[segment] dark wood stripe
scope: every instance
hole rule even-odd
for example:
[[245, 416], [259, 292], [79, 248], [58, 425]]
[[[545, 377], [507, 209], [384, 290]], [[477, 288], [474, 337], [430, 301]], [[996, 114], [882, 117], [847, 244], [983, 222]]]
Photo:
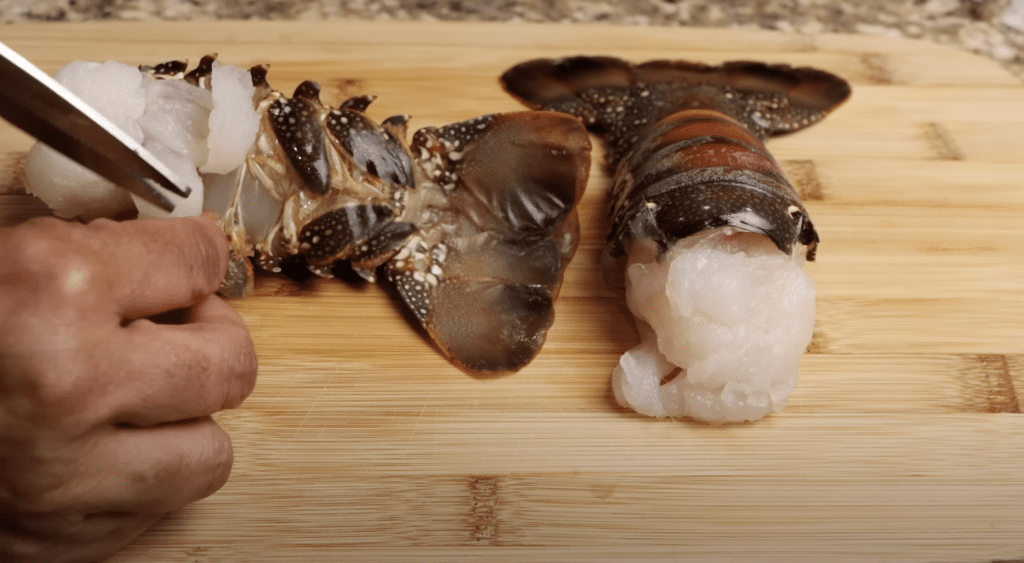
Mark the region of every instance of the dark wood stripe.
[[823, 354], [829, 352], [829, 338], [825, 333], [819, 330], [817, 326], [816, 327], [812, 334], [812, 338], [807, 348], [807, 354]]
[[924, 123], [922, 132], [925, 139], [937, 159], [957, 161], [964, 160], [965, 156], [962, 150], [955, 141], [950, 133], [943, 125], [934, 122]]
[[26, 193], [24, 177], [24, 168], [26, 152], [11, 152], [0, 154], [0, 194], [15, 194], [20, 195]]
[[467, 485], [470, 502], [468, 520], [470, 545], [496, 545], [500, 536], [498, 507], [500, 498], [501, 478], [494, 476], [470, 476]]
[[969, 406], [977, 410], [993, 413], [1021, 413], [1020, 403], [1017, 395], [1010, 368], [1010, 363], [1005, 355], [997, 354], [990, 355], [974, 355], [964, 356], [968, 363], [965, 367], [963, 380], [965, 387], [966, 399]]
[[818, 175], [814, 161], [810, 160], [788, 160], [779, 163], [784, 174], [802, 201], [819, 201], [824, 199], [824, 191]]
[[880, 54], [864, 54], [861, 58], [861, 63], [865, 69], [867, 78], [871, 83], [876, 84], [888, 85], [893, 83], [893, 78], [888, 66], [888, 62], [886, 57]]

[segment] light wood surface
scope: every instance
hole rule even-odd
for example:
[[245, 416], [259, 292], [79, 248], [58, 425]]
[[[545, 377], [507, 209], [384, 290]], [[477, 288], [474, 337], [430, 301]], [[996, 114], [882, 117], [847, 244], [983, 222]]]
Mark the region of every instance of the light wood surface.
[[[50, 72], [75, 58], [147, 63], [219, 52], [222, 61], [242, 66], [269, 61], [271, 84], [286, 92], [307, 77], [322, 82], [328, 102], [359, 92], [379, 95], [370, 115], [413, 114], [413, 128], [520, 108], [496, 85], [499, 72], [525, 58], [585, 53], [618, 55], [629, 59], [680, 58], [709, 62], [750, 59], [819, 66], [847, 77], [854, 85], [853, 99], [817, 127], [768, 144], [802, 192], [823, 240], [816, 262], [806, 266], [819, 292], [815, 336], [787, 411], [754, 424], [715, 428], [685, 421], [648, 419], [617, 408], [608, 388], [616, 358], [637, 340], [622, 297], [603, 288], [597, 259], [607, 225], [603, 207], [607, 179], [597, 166], [581, 208], [584, 240], [569, 270], [546, 347], [534, 362], [515, 376], [475, 380], [447, 364], [405, 319], [382, 288], [319, 280], [303, 284], [267, 274], [259, 278], [255, 297], [234, 304], [250, 325], [261, 361], [258, 387], [242, 408], [217, 417], [234, 439], [236, 458], [232, 480], [216, 495], [172, 515], [113, 558], [112, 562], [602, 560], [974, 562], [1024, 558], [1024, 310], [1024, 85], [987, 59], [925, 43], [869, 37], [781, 35], [759, 31], [551, 25], [368, 23], [187, 23], [6, 26], [1, 39]], [[17, 155], [29, 145], [24, 134], [0, 127], [0, 223], [12, 224], [46, 209], [18, 192]]]

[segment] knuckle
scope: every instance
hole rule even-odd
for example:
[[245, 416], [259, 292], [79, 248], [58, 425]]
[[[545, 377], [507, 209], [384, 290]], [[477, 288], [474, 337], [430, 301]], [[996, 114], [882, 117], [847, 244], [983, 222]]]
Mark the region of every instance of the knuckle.
[[209, 283], [209, 293], [215, 291], [222, 281], [228, 266], [228, 249], [227, 240], [222, 230], [208, 218], [187, 218], [188, 229], [182, 229], [185, 244], [180, 247], [182, 251], [186, 253], [187, 263], [192, 264], [198, 274], [203, 275]]
[[33, 380], [35, 384], [33, 390], [40, 415], [44, 415], [52, 423], [62, 421], [72, 417], [79, 404], [79, 398], [83, 395], [81, 387], [81, 378], [69, 371], [48, 370], [37, 375]]
[[38, 294], [45, 292], [50, 299], [73, 298], [86, 294], [96, 282], [99, 272], [95, 252], [82, 242], [87, 226], [51, 218], [39, 218], [27, 222], [14, 230], [4, 243], [3, 253], [8, 266], [8, 272], [14, 274], [15, 285]]
[[[54, 350], [43, 354], [32, 354], [30, 358], [18, 359], [17, 369], [3, 374], [0, 384], [5, 390], [3, 402], [8, 421], [16, 421], [63, 435], [80, 431], [97, 413], [90, 411], [88, 397], [94, 395], [98, 386], [104, 385], [101, 380], [93, 375], [92, 360], [89, 351], [91, 344], [83, 339], [83, 335], [77, 330], [59, 330], [57, 334], [50, 334], [46, 336], [50, 341], [44, 345]], [[30, 328], [29, 332], [38, 332]]]

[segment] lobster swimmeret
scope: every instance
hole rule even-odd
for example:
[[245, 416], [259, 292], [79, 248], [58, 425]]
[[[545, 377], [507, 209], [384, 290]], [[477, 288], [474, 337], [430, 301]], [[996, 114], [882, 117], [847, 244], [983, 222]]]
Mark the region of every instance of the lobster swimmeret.
[[799, 359], [809, 342], [813, 325], [814, 286], [796, 264], [814, 258], [819, 238], [806, 210], [763, 142], [770, 136], [795, 132], [818, 121], [849, 97], [850, 87], [843, 79], [821, 70], [751, 62], [731, 62], [718, 66], [678, 61], [655, 61], [634, 65], [613, 57], [579, 57], [527, 61], [510, 69], [500, 77], [506, 90], [532, 108], [564, 112], [578, 117], [607, 143], [607, 167], [613, 178], [610, 207], [612, 222], [605, 253], [607, 267], [625, 275], [628, 303], [636, 318], [643, 343], [623, 356], [613, 381], [619, 403], [654, 416], [688, 416], [717, 422], [752, 420], [783, 407], [796, 382]]
[[[211, 55], [190, 72], [181, 60], [138, 69], [115, 63], [74, 63], [57, 75], [73, 83], [87, 83], [96, 72], [118, 77], [118, 92], [104, 92], [101, 103], [127, 92], [124, 106], [143, 107], [119, 123], [154, 153], [175, 161], [171, 169], [203, 186], [202, 208], [218, 213], [232, 247], [232, 264], [221, 293], [240, 298], [252, 287], [253, 268], [250, 259], [262, 268], [278, 272], [284, 260], [301, 260], [317, 275], [329, 277], [336, 261], [349, 261], [356, 272], [371, 281], [381, 272], [448, 360], [471, 373], [516, 371], [535, 357], [553, 320], [553, 302], [580, 237], [575, 208], [585, 187], [590, 166], [590, 142], [584, 127], [574, 118], [553, 112], [525, 112], [489, 115], [441, 127], [423, 127], [406, 143], [407, 116], [394, 116], [377, 125], [364, 114], [373, 96], [354, 96], [334, 109], [321, 104], [317, 82], [302, 82], [290, 98], [270, 88], [263, 65], [246, 71], [217, 64]], [[27, 165], [29, 189], [45, 198], [46, 184], [56, 173], [45, 148], [31, 150]], [[221, 128], [215, 122], [239, 130], [229, 144], [214, 140]], [[119, 200], [92, 215], [121, 213]], [[224, 157], [226, 144], [240, 145], [236, 157]], [[123, 192], [110, 186], [115, 196], [132, 205]], [[82, 209], [64, 210], [62, 215], [74, 218]], [[238, 108], [239, 116], [224, 113]]]

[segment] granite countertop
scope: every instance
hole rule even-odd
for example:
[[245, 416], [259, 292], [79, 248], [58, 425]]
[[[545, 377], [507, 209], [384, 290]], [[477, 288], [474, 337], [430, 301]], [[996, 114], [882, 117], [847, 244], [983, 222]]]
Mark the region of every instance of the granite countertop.
[[507, 21], [550, 22], [602, 22], [629, 25], [727, 27], [748, 27], [809, 34], [824, 32], [856, 33], [922, 39], [959, 47], [997, 60], [1018, 77], [1024, 78], [1024, 0], [645, 0], [622, 2], [595, 0], [155, 0], [0, 0], [0, 16], [6, 24], [28, 21], [248, 19], [307, 20], [354, 19]]

